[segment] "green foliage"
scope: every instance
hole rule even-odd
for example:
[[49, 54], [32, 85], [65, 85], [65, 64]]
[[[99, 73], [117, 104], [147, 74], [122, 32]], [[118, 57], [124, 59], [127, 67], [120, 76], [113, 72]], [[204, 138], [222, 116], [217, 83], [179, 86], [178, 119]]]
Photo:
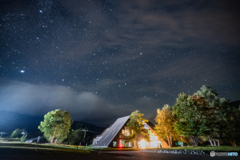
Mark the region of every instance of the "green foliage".
[[25, 142], [27, 138], [27, 134], [26, 134], [24, 135], [20, 138], [21, 143], [22, 142]]
[[130, 115], [130, 119], [128, 123], [127, 124], [128, 128], [129, 127], [132, 139], [132, 140], [136, 140], [134, 141], [138, 142], [142, 139], [146, 139], [144, 140], [149, 141], [149, 137], [148, 133], [146, 129], [144, 129], [144, 123], [146, 123], [149, 121], [147, 120], [142, 118], [143, 115], [145, 115], [141, 113], [137, 110], [131, 113], [133, 114]]
[[208, 135], [204, 135], [213, 138], [214, 136], [214, 138], [218, 137], [219, 139], [219, 135], [220, 123], [223, 123], [224, 117], [225, 115], [220, 112], [224, 111], [220, 108], [221, 104], [225, 104], [228, 102], [224, 99], [220, 99], [219, 100], [218, 95], [215, 90], [209, 87], [203, 85], [200, 89], [200, 90], [195, 93], [194, 95], [200, 97], [204, 99], [205, 104], [208, 109], [204, 114], [207, 115], [207, 116], [209, 123], [208, 127], [209, 133]]
[[155, 131], [159, 136], [160, 137], [165, 140], [168, 141], [169, 146], [172, 147], [172, 144], [173, 140], [177, 140], [178, 138], [178, 136], [174, 129], [174, 123], [176, 122], [176, 118], [175, 117], [172, 113], [172, 108], [168, 105], [164, 105], [164, 106], [161, 111], [161, 109], [157, 109], [157, 115], [155, 119], [155, 121], [158, 123], [155, 126]]
[[209, 139], [218, 140], [229, 139], [229, 142], [236, 146], [236, 141], [239, 141], [240, 133], [239, 125], [240, 123], [240, 111], [236, 108], [230, 105], [230, 101], [224, 98], [219, 98], [217, 93], [216, 92], [216, 91], [211, 88], [206, 86], [202, 86], [198, 92], [193, 95], [203, 98], [206, 104], [205, 104], [208, 108], [207, 112], [205, 112], [210, 123], [208, 125], [209, 134], [207, 135]]
[[234, 107], [231, 107], [231, 111], [227, 118], [227, 123], [226, 127], [224, 131], [224, 135], [232, 145], [236, 147], [238, 145], [240, 145], [240, 126], [239, 128], [240, 120], [240, 106], [239, 109]]
[[44, 137], [51, 140], [51, 144], [56, 138], [58, 142], [62, 142], [65, 138], [66, 139], [70, 131], [71, 125], [72, 124], [71, 117], [69, 112], [58, 109], [57, 110], [48, 112], [44, 117], [44, 121], [41, 121], [40, 126], [37, 127], [41, 130], [40, 131], [44, 133]]
[[21, 134], [24, 130], [25, 129], [20, 129], [18, 128], [14, 130], [11, 135], [10, 138], [19, 138], [23, 135]]
[[181, 136], [186, 137], [190, 137], [190, 141], [192, 145], [196, 146], [198, 145], [199, 137], [204, 135], [208, 133], [208, 122], [209, 124], [207, 117], [209, 117], [205, 114], [207, 109], [207, 108], [203, 99], [195, 96], [189, 96], [184, 93], [181, 93], [177, 99], [176, 103], [173, 108], [173, 113], [176, 115], [177, 119], [176, 123], [174, 124], [174, 128], [178, 135]]
[[215, 90], [210, 87], [204, 85], [195, 93], [193, 94], [196, 96], [203, 97], [210, 107], [215, 107], [216, 105], [216, 103], [218, 99], [217, 95], [218, 97], [218, 95]]
[[64, 141], [68, 143], [67, 144], [73, 145], [76, 144], [78, 145], [83, 139], [84, 133], [85, 132], [81, 130], [83, 129], [79, 129], [75, 130], [71, 130], [71, 131], [66, 140]]

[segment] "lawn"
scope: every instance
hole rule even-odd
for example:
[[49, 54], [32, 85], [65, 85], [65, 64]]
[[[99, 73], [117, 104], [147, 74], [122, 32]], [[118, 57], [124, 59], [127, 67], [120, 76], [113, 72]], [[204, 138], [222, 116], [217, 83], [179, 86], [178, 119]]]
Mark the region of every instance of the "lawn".
[[[37, 148], [39, 150], [57, 151], [66, 152], [74, 152], [88, 154], [92, 151], [139, 151], [139, 149], [129, 148], [91, 148], [91, 146], [79, 146], [81, 147], [74, 145], [65, 145], [57, 144], [59, 145], [51, 144], [39, 144]], [[0, 148], [5, 148], [22, 149], [30, 149], [35, 150], [36, 146], [36, 144], [34, 143], [14, 142], [8, 142], [0, 141]]]
[[[44, 150], [66, 152], [70, 152], [88, 154], [92, 151], [138, 151], [141, 149], [129, 148], [91, 148], [91, 146], [79, 146], [81, 147], [74, 145], [59, 145], [43, 144], [39, 144], [37, 148], [39, 150]], [[180, 147], [162, 148], [148, 148], [151, 149], [159, 150], [157, 149], [178, 150], [195, 150], [214, 151], [240, 151], [240, 147], [226, 146], [213, 146], [215, 147], [209, 146], [204, 147], [202, 146], [195, 147], [191, 146], [182, 146], [184, 147]], [[14, 142], [7, 142], [2, 139], [0, 139], [0, 148], [6, 148], [25, 149], [34, 149], [35, 151], [36, 145], [35, 143]]]
[[141, 149], [131, 148], [110, 148], [112, 147], [104, 148], [99, 148], [95, 147], [97, 148], [92, 148], [92, 150], [96, 150], [107, 151], [138, 151]]
[[[74, 146], [56, 145], [44, 144], [40, 144], [37, 146], [37, 150], [53, 151], [62, 152], [67, 152], [88, 154], [90, 153], [90, 147], [85, 147], [81, 146], [81, 147]], [[5, 148], [20, 149], [24, 149], [35, 150], [36, 148], [36, 144], [34, 143], [15, 142], [0, 142], [0, 148]]]

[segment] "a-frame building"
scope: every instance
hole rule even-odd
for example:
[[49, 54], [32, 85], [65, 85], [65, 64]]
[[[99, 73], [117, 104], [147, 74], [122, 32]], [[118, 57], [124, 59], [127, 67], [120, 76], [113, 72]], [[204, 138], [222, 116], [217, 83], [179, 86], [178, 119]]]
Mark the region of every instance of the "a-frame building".
[[130, 116], [125, 116], [127, 117], [118, 118], [110, 127], [105, 129], [102, 134], [96, 137], [93, 141], [92, 148], [96, 147], [100, 147], [104, 148], [111, 147], [123, 148], [128, 147], [132, 148], [132, 147], [136, 148], [138, 144], [138, 147], [139, 148], [147, 148], [145, 147], [152, 148], [161, 148], [159, 147], [167, 148], [169, 147], [167, 143], [156, 134], [153, 129], [154, 125], [150, 122], [146, 124], [144, 124], [144, 129], [148, 130], [150, 142], [146, 142], [145, 140], [142, 140], [137, 144], [136, 142], [135, 144], [130, 142], [130, 131], [127, 125]]

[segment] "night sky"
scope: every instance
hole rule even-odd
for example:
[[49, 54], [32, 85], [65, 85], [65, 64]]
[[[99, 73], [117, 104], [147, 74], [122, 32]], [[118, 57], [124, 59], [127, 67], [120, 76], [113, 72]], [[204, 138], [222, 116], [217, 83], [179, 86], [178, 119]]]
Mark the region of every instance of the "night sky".
[[0, 15], [0, 111], [10, 111], [28, 115], [41, 116], [52, 110], [63, 109], [70, 112], [73, 120], [83, 121], [98, 125], [108, 125], [119, 117], [129, 115], [137, 109], [145, 115], [144, 117], [152, 121], [156, 116], [156, 110], [166, 104], [173, 106], [179, 93], [184, 92], [190, 95], [199, 90], [202, 85], [209, 85], [218, 92], [220, 97], [224, 97], [233, 101], [240, 100], [240, 6], [238, 0], [216, 1], [203, 0], [199, 1], [124, 0], [8, 0], [1, 0]]

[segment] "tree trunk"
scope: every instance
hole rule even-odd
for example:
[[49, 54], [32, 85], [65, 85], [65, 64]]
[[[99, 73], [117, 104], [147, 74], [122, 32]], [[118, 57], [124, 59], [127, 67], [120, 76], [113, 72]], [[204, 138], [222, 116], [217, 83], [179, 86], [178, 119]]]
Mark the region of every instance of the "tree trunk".
[[199, 138], [196, 136], [194, 137], [195, 141], [195, 146], [198, 146]]
[[210, 144], [211, 144], [212, 147], [213, 145], [212, 140], [211, 140], [209, 136], [208, 136]]
[[173, 145], [172, 142], [173, 142], [172, 138], [171, 134], [169, 138], [170, 138], [170, 145], [171, 143], [170, 147], [174, 146]]
[[236, 143], [234, 139], [229, 141], [234, 147], [236, 147]]
[[181, 136], [180, 138], [182, 142], [182, 146], [184, 146], [183, 140]]
[[51, 143], [51, 137], [53, 136], [50, 136], [49, 139], [49, 143]]
[[54, 138], [56, 130], [55, 130], [51, 140], [51, 145], [53, 142]]
[[170, 137], [168, 135], [167, 138], [169, 147], [171, 147]]
[[191, 144], [194, 146], [198, 146], [198, 144], [199, 138], [196, 136], [192, 136], [194, 137], [190, 137], [191, 141]]
[[217, 140], [218, 144], [219, 147], [220, 145], [220, 140]]
[[54, 143], [53, 142], [53, 138], [55, 137], [51, 136], [50, 144]]
[[136, 139], [137, 141], [136, 142], [137, 146], [137, 150], [139, 148], [138, 145], [138, 135], [136, 135]]
[[216, 141], [214, 139], [213, 143], [214, 141], [214, 146], [216, 146]]
[[210, 141], [211, 146], [213, 146], [213, 144], [211, 140], [209, 138], [209, 143]]
[[195, 141], [193, 137], [190, 137], [192, 147], [193, 146], [195, 146]]

